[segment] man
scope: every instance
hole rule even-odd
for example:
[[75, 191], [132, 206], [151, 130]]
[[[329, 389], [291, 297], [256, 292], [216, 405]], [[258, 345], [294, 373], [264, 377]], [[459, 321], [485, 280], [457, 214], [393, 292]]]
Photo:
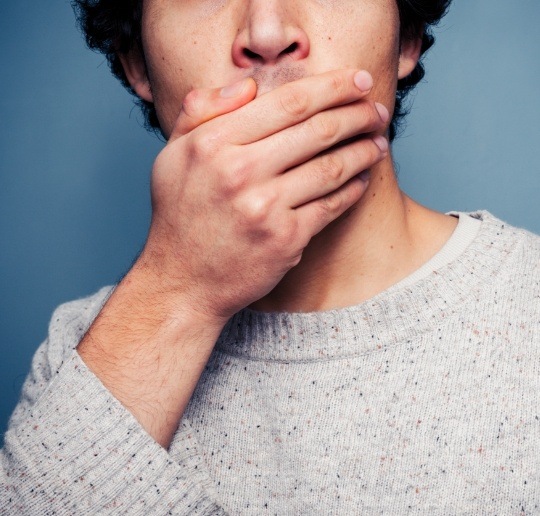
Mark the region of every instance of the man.
[[103, 1], [84, 6], [89, 41], [109, 51], [114, 70], [140, 98], [150, 120], [169, 140], [154, 166], [152, 180], [153, 218], [145, 248], [131, 270], [116, 288], [59, 308], [52, 320], [49, 338], [37, 353], [20, 402], [12, 418], [2, 457], [2, 508], [21, 513], [258, 514], [265, 511], [277, 514], [432, 513], [534, 513], [540, 506], [537, 448], [540, 431], [538, 408], [540, 239], [508, 226], [487, 213], [442, 215], [418, 205], [398, 189], [388, 143], [397, 131], [395, 101], [421, 78], [420, 56], [430, 45], [429, 26], [443, 15], [448, 2], [346, 0], [339, 2], [260, 0], [226, 2], [145, 0], [140, 6]]

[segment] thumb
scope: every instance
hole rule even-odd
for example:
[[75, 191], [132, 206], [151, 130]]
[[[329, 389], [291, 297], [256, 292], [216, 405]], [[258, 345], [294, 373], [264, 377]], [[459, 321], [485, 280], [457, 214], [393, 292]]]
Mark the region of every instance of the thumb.
[[196, 89], [189, 92], [184, 99], [181, 111], [169, 139], [169, 143], [190, 132], [200, 125], [216, 117], [238, 109], [255, 98], [257, 89], [255, 81], [251, 78], [247, 78], [232, 84], [223, 88], [211, 89]]

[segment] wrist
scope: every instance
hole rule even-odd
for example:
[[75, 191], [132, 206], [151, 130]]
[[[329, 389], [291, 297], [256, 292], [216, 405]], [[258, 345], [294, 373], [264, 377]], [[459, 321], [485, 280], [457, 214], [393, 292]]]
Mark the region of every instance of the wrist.
[[123, 297], [129, 296], [133, 298], [144, 312], [139, 315], [145, 318], [150, 317], [157, 324], [180, 325], [184, 331], [188, 329], [206, 329], [206, 333], [216, 333], [216, 339], [229, 318], [225, 315], [220, 315], [209, 309], [205, 303], [188, 287], [189, 283], [179, 271], [173, 276], [167, 272], [167, 267], [163, 266], [155, 259], [150, 260], [144, 251], [117, 287], [122, 290]]

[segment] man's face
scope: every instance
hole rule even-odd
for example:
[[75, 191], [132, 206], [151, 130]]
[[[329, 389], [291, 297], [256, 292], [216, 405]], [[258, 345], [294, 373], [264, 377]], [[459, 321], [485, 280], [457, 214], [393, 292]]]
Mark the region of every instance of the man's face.
[[392, 111], [397, 81], [399, 61], [399, 16], [395, 0], [144, 0], [142, 34], [146, 66], [152, 92], [148, 100], [154, 101], [164, 134], [168, 136], [180, 111], [184, 96], [193, 88], [215, 88], [227, 85], [250, 75], [257, 81], [259, 96], [282, 84], [302, 77], [342, 68], [366, 69], [373, 75], [375, 84], [372, 98], [383, 103]]

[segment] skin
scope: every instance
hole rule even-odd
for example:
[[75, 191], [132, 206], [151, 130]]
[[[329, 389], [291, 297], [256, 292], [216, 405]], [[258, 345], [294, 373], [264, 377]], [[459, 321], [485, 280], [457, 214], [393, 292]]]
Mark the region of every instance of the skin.
[[88, 366], [160, 444], [167, 448], [226, 319], [245, 306], [266, 310], [312, 311], [361, 303], [416, 270], [440, 249], [455, 228], [455, 219], [425, 209], [399, 191], [386, 138], [398, 78], [413, 70], [419, 53], [419, 40], [400, 41], [398, 13], [394, 0], [264, 0], [198, 1], [146, 0], [143, 13], [143, 57], [137, 51], [121, 56], [128, 79], [139, 96], [154, 103], [168, 143], [155, 161], [152, 178], [153, 216], [147, 242], [139, 259], [115, 291], [77, 349]]

